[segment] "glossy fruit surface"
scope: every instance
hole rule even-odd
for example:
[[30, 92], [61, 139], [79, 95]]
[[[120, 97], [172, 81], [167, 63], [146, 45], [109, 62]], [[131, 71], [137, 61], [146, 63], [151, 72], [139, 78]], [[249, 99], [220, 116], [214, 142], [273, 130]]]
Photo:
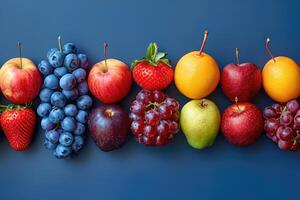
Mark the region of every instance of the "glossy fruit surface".
[[91, 112], [89, 116], [88, 121], [89, 130], [94, 141], [99, 148], [104, 151], [111, 151], [115, 149], [120, 148], [126, 141], [127, 137], [129, 133], [130, 122], [129, 120], [128, 113], [119, 106], [111, 104], [113, 105], [104, 105], [94, 108]]
[[218, 134], [221, 118], [220, 111], [215, 103], [207, 99], [202, 99], [200, 100], [194, 100], [190, 101], [184, 105], [181, 111], [180, 120], [180, 125], [182, 130], [185, 135], [188, 142], [192, 147], [198, 149], [203, 149], [212, 146]]

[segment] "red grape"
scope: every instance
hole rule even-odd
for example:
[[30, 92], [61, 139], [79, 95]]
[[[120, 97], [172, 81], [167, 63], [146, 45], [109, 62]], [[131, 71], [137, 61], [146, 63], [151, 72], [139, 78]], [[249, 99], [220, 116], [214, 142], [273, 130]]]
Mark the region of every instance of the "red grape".
[[145, 125], [144, 127], [143, 134], [149, 138], [155, 137], [157, 136], [157, 132], [155, 127], [150, 125]]
[[268, 107], [267, 107], [264, 109], [263, 116], [267, 119], [275, 118], [277, 115], [276, 110], [270, 106]]
[[156, 90], [152, 92], [153, 96], [154, 102], [160, 103], [165, 100], [166, 96], [165, 94], [160, 91]]
[[290, 140], [294, 137], [294, 133], [292, 128], [288, 127], [287, 127], [283, 129], [279, 132], [279, 136], [281, 140], [289, 141]]
[[269, 133], [275, 133], [276, 131], [279, 127], [279, 125], [278, 120], [274, 119], [269, 119], [267, 120], [266, 121], [264, 127], [265, 131]]
[[283, 150], [288, 150], [292, 147], [293, 143], [290, 141], [279, 140], [278, 143], [278, 147]]
[[145, 106], [142, 101], [135, 100], [131, 103], [130, 110], [131, 112], [137, 114], [143, 114], [145, 111]]
[[287, 110], [291, 112], [293, 114], [295, 114], [300, 107], [299, 102], [296, 100], [292, 100], [288, 102], [287, 102], [286, 106]]
[[151, 91], [146, 90], [141, 90], [138, 94], [137, 93], [136, 100], [143, 102], [144, 104], [148, 104], [148, 103], [153, 101], [153, 100], [152, 96]]
[[145, 113], [145, 117], [144, 118], [146, 122], [147, 123], [151, 125], [154, 125], [158, 124], [159, 120], [160, 120], [159, 113], [156, 111], [152, 109], [153, 110], [150, 110]]
[[163, 119], [168, 119], [172, 117], [172, 112], [169, 108], [168, 110], [168, 107], [166, 103], [163, 103], [159, 105], [158, 110], [159, 114], [162, 120]]
[[281, 105], [277, 103], [278, 104], [273, 104], [272, 107], [276, 112], [277, 114], [282, 112], [282, 106]]
[[280, 122], [281, 124], [286, 126], [290, 125], [293, 121], [293, 116], [290, 111], [286, 111], [282, 112], [282, 113], [280, 117]]
[[143, 118], [141, 116], [134, 113], [130, 113], [129, 116], [130, 120], [133, 121], [141, 120]]
[[131, 124], [131, 130], [134, 135], [139, 135], [143, 133], [144, 129], [144, 124], [142, 120], [138, 121], [133, 121]]
[[168, 107], [169, 105], [171, 109], [172, 107], [173, 111], [174, 111], [179, 109], [179, 105], [178, 101], [173, 98], [166, 97], [168, 98], [165, 99], [165, 103], [166, 103]]
[[300, 129], [300, 114], [297, 114], [294, 118], [294, 123], [295, 129], [296, 127], [299, 131]]

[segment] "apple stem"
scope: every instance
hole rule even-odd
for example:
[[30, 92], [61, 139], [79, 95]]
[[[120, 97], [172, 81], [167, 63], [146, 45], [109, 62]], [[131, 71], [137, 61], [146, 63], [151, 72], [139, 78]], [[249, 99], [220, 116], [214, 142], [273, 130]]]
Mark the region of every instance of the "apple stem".
[[236, 57], [236, 64], [239, 65], [239, 50], [240, 52], [239, 48], [237, 48], [235, 49]]
[[266, 39], [266, 43], [265, 46], [267, 50], [268, 53], [274, 62], [276, 62], [276, 61], [271, 51], [269, 46], [270, 42], [270, 38], [269, 37]]
[[206, 42], [208, 37], [208, 32], [206, 29], [204, 32], [204, 35], [201, 47], [199, 51], [199, 55], [201, 55], [205, 47]]
[[63, 52], [62, 47], [62, 45], [61, 36], [58, 36], [58, 45], [60, 52]]
[[107, 53], [108, 43], [106, 42], [104, 42], [104, 56], [105, 68], [105, 72], [109, 71], [108, 70], [107, 63]]
[[17, 47], [19, 51], [20, 65], [22, 69], [22, 51], [21, 44], [19, 41], [17, 44]]
[[238, 97], [234, 97], [236, 98], [234, 100], [237, 107], [239, 111], [241, 111], [239, 106], [238, 103]]

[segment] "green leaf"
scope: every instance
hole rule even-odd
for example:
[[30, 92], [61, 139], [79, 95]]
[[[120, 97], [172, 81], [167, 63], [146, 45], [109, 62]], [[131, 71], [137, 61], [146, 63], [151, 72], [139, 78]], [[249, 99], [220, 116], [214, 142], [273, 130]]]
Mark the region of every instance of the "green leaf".
[[157, 44], [152, 42], [153, 43], [150, 43], [147, 49], [146, 55], [146, 59], [149, 60], [154, 61], [155, 58], [157, 53], [157, 48], [158, 50]]
[[139, 64], [139, 60], [135, 60], [133, 61], [132, 61], [131, 65], [131, 69], [133, 69], [137, 64], [138, 62]]
[[171, 63], [169, 59], [165, 58], [159, 60], [164, 63], [170, 67], [171, 67]]
[[155, 58], [155, 63], [156, 63], [160, 60], [164, 58], [167, 54], [162, 52], [158, 52]]

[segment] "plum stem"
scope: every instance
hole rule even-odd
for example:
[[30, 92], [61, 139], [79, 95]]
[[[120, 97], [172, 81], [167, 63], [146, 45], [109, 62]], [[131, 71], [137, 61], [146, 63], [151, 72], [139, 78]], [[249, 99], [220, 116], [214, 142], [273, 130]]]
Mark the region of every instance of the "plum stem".
[[108, 70], [107, 61], [107, 53], [108, 43], [106, 42], [104, 42], [104, 56], [105, 68], [105, 72], [109, 71]]
[[204, 32], [204, 35], [201, 47], [199, 51], [199, 55], [201, 55], [202, 54], [205, 47], [206, 42], [208, 37], [208, 32], [206, 29]]
[[271, 41], [269, 37], [266, 39], [266, 41], [265, 46], [267, 50], [268, 53], [274, 62], [276, 62], [276, 61], [273, 55], [269, 46], [270, 42]]
[[22, 51], [21, 42], [18, 42], [17, 45], [17, 47], [19, 51], [20, 64], [21, 68], [23, 67], [22, 64]]
[[236, 105], [240, 113], [240, 111], [241, 111], [239, 106], [238, 103], [238, 97], [235, 97], [234, 102], [235, 100], [235, 105]]
[[239, 48], [237, 48], [235, 49], [236, 59], [236, 64], [239, 65], [239, 50], [240, 52]]
[[58, 45], [60, 52], [63, 52], [62, 47], [62, 45], [61, 36], [58, 36]]

